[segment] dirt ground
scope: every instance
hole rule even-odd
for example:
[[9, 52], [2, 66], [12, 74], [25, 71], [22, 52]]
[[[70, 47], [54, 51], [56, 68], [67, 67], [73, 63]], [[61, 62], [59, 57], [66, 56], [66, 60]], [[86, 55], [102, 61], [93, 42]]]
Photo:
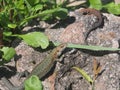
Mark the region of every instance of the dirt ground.
[[[92, 90], [92, 85], [85, 80], [80, 73], [70, 67], [76, 66], [81, 68], [92, 78], [94, 78], [93, 69], [93, 61], [95, 60], [100, 63], [101, 67], [101, 74], [96, 78], [95, 83], [94, 90], [120, 90], [120, 60], [119, 53], [115, 52], [99, 52], [83, 50], [73, 49], [66, 48], [61, 57], [57, 58], [62, 62], [57, 62], [56, 64], [49, 74], [42, 79], [43, 87], [44, 85], [44, 90]], [[33, 30], [41, 31], [44, 27], [45, 33], [49, 38], [52, 42], [53, 41], [72, 43], [81, 44], [85, 44], [84, 39], [84, 33], [90, 29], [96, 23], [97, 17], [93, 15], [91, 15], [83, 16], [79, 14], [79, 8], [78, 10], [72, 11], [69, 13], [69, 17], [65, 20], [58, 22], [52, 27], [52, 24], [49, 24], [44, 22], [40, 22], [34, 25], [25, 27], [22, 31], [35, 31]], [[1, 72], [0, 79], [4, 76], [8, 78], [15, 86], [20, 85], [20, 83], [24, 81], [23, 77], [19, 82], [17, 72], [21, 72], [25, 70], [31, 71], [35, 65], [36, 65], [46, 57], [50, 52], [50, 50], [48, 51], [44, 51], [39, 48], [36, 49], [29, 46], [22, 41], [21, 41], [17, 39], [13, 42], [12, 46], [15, 47], [16, 53], [17, 51], [15, 58], [7, 65], [3, 67], [0, 67], [0, 74]], [[112, 14], [103, 13], [103, 16], [107, 17], [105, 18], [104, 19], [104, 23], [99, 27], [98, 27], [90, 33], [87, 39], [88, 45], [102, 46], [106, 47], [110, 47], [119, 48], [120, 32], [120, 17], [112, 15]], [[0, 82], [0, 89], [3, 90], [8, 90], [1, 81]], [[15, 61], [17, 66], [15, 69]], [[56, 73], [53, 71], [57, 70], [58, 72]]]

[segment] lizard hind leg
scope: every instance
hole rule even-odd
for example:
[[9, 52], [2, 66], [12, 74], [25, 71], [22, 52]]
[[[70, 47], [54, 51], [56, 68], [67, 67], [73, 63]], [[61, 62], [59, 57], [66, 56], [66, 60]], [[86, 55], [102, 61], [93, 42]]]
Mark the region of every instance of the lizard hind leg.
[[19, 72], [18, 75], [18, 79], [19, 81], [21, 77], [28, 77], [30, 73], [26, 70], [22, 72]]

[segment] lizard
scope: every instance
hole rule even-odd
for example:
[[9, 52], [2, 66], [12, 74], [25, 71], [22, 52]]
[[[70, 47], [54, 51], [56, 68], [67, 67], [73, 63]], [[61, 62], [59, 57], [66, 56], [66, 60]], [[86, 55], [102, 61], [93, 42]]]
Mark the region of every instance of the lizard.
[[91, 28], [93, 29], [90, 29], [87, 33], [86, 31], [85, 40], [86, 41], [88, 36], [92, 30], [94, 30], [98, 27], [102, 25], [104, 22], [103, 18], [104, 18], [100, 11], [97, 10], [92, 8], [87, 8], [85, 9], [81, 9], [80, 12], [82, 15], [92, 15], [92, 14], [96, 16], [97, 18], [97, 22], [95, 22], [94, 26]]
[[[66, 47], [68, 45], [65, 43], [63, 44], [61, 44], [52, 50], [50, 54], [41, 62], [35, 67], [27, 77], [26, 79], [30, 78], [32, 75], [37, 75], [40, 79], [44, 77], [51, 69], [54, 65], [57, 58], [62, 52]], [[20, 86], [16, 86], [16, 87], [8, 80], [4, 77], [3, 76], [2, 80], [5, 85], [6, 83], [7, 88], [10, 90], [23, 90], [24, 88], [24, 81]]]

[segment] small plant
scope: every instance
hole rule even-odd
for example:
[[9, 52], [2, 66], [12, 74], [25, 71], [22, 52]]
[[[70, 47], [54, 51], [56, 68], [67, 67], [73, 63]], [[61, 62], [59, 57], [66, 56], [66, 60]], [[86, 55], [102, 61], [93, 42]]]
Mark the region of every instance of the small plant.
[[66, 18], [68, 11], [67, 9], [62, 7], [62, 5], [57, 5], [55, 1], [56, 0], [1, 0], [0, 3], [1, 10], [0, 11], [0, 26], [3, 30], [4, 39], [8, 37], [9, 36], [11, 36], [11, 34], [16, 33], [20, 33], [25, 24], [29, 22], [33, 19], [36, 18], [40, 18], [40, 20], [49, 20], [54, 18], [59, 19], [61, 19]]
[[80, 73], [86, 80], [87, 81], [91, 84], [93, 83], [93, 81], [91, 77], [82, 69], [78, 67], [71, 67]]
[[44, 33], [38, 32], [32, 32], [30, 33], [22, 35], [18, 34], [11, 35], [15, 37], [21, 38], [29, 45], [36, 48], [37, 47], [41, 47], [43, 49], [47, 48], [49, 44], [49, 41], [47, 37]]
[[0, 49], [0, 52], [2, 59], [0, 62], [0, 65], [3, 65], [4, 63], [8, 63], [13, 57], [15, 55], [15, 51], [14, 48], [10, 47], [11, 48], [7, 47], [2, 47], [4, 48]]
[[88, 2], [87, 2], [89, 5], [89, 7], [94, 8], [98, 10], [106, 10], [106, 11], [115, 15], [120, 15], [120, 4], [116, 4], [113, 2], [108, 3], [104, 5], [102, 4], [101, 0], [88, 0]]
[[31, 77], [26, 80], [25, 81], [25, 90], [43, 90], [43, 87], [41, 82], [37, 76], [36, 75], [32, 75]]
[[[57, 19], [63, 19], [67, 17], [68, 12], [67, 7], [66, 9], [62, 3], [58, 4], [57, 5], [56, 0], [0, 0], [0, 30], [4, 31], [2, 32], [0, 32], [0, 35], [4, 37], [0, 39], [8, 42], [7, 43], [11, 42], [16, 38], [20, 38], [24, 41], [29, 45], [33, 47], [41, 47], [43, 49], [47, 48], [48, 44], [49, 46], [49, 41], [47, 37], [43, 34], [45, 33], [37, 32], [35, 32], [22, 35], [21, 34], [22, 29], [24, 26], [35, 18], [40, 18], [40, 20], [44, 20]], [[15, 56], [10, 54], [12, 58], [12, 56]], [[12, 53], [15, 51], [11, 52]], [[11, 59], [10, 57], [9, 59]]]
[[78, 67], [71, 67], [80, 73], [86, 80], [87, 82], [91, 84], [92, 88], [92, 90], [96, 90], [94, 89], [95, 87], [95, 81], [97, 77], [98, 77], [101, 72], [101, 67], [103, 67], [99, 64], [101, 63], [98, 63], [96, 59], [94, 59], [93, 66], [93, 76], [94, 74], [93, 79], [82, 69]]

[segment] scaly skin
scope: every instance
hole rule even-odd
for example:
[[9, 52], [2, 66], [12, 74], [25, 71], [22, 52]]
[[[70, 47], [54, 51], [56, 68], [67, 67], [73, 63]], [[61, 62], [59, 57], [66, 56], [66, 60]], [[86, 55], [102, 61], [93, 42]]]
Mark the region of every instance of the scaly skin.
[[28, 77], [28, 78], [32, 75], [36, 75], [40, 78], [43, 78], [41, 77], [45, 76], [46, 72], [47, 74], [53, 66], [56, 59], [61, 53], [65, 48], [66, 46], [66, 44], [62, 44], [60, 45], [54, 49], [53, 50], [48, 57], [44, 58], [46, 59], [44, 60], [34, 68]]
[[[27, 79], [33, 75], [37, 75], [40, 79], [48, 73], [54, 65], [57, 58], [62, 52], [65, 48], [66, 48], [67, 44], [61, 44], [54, 49], [53, 50], [47, 57], [34, 68], [27, 78]], [[6, 86], [10, 89], [8, 90], [23, 90], [24, 88], [24, 82], [19, 86], [17, 87], [13, 86], [12, 83], [5, 78], [2, 78], [3, 83], [7, 85]]]

